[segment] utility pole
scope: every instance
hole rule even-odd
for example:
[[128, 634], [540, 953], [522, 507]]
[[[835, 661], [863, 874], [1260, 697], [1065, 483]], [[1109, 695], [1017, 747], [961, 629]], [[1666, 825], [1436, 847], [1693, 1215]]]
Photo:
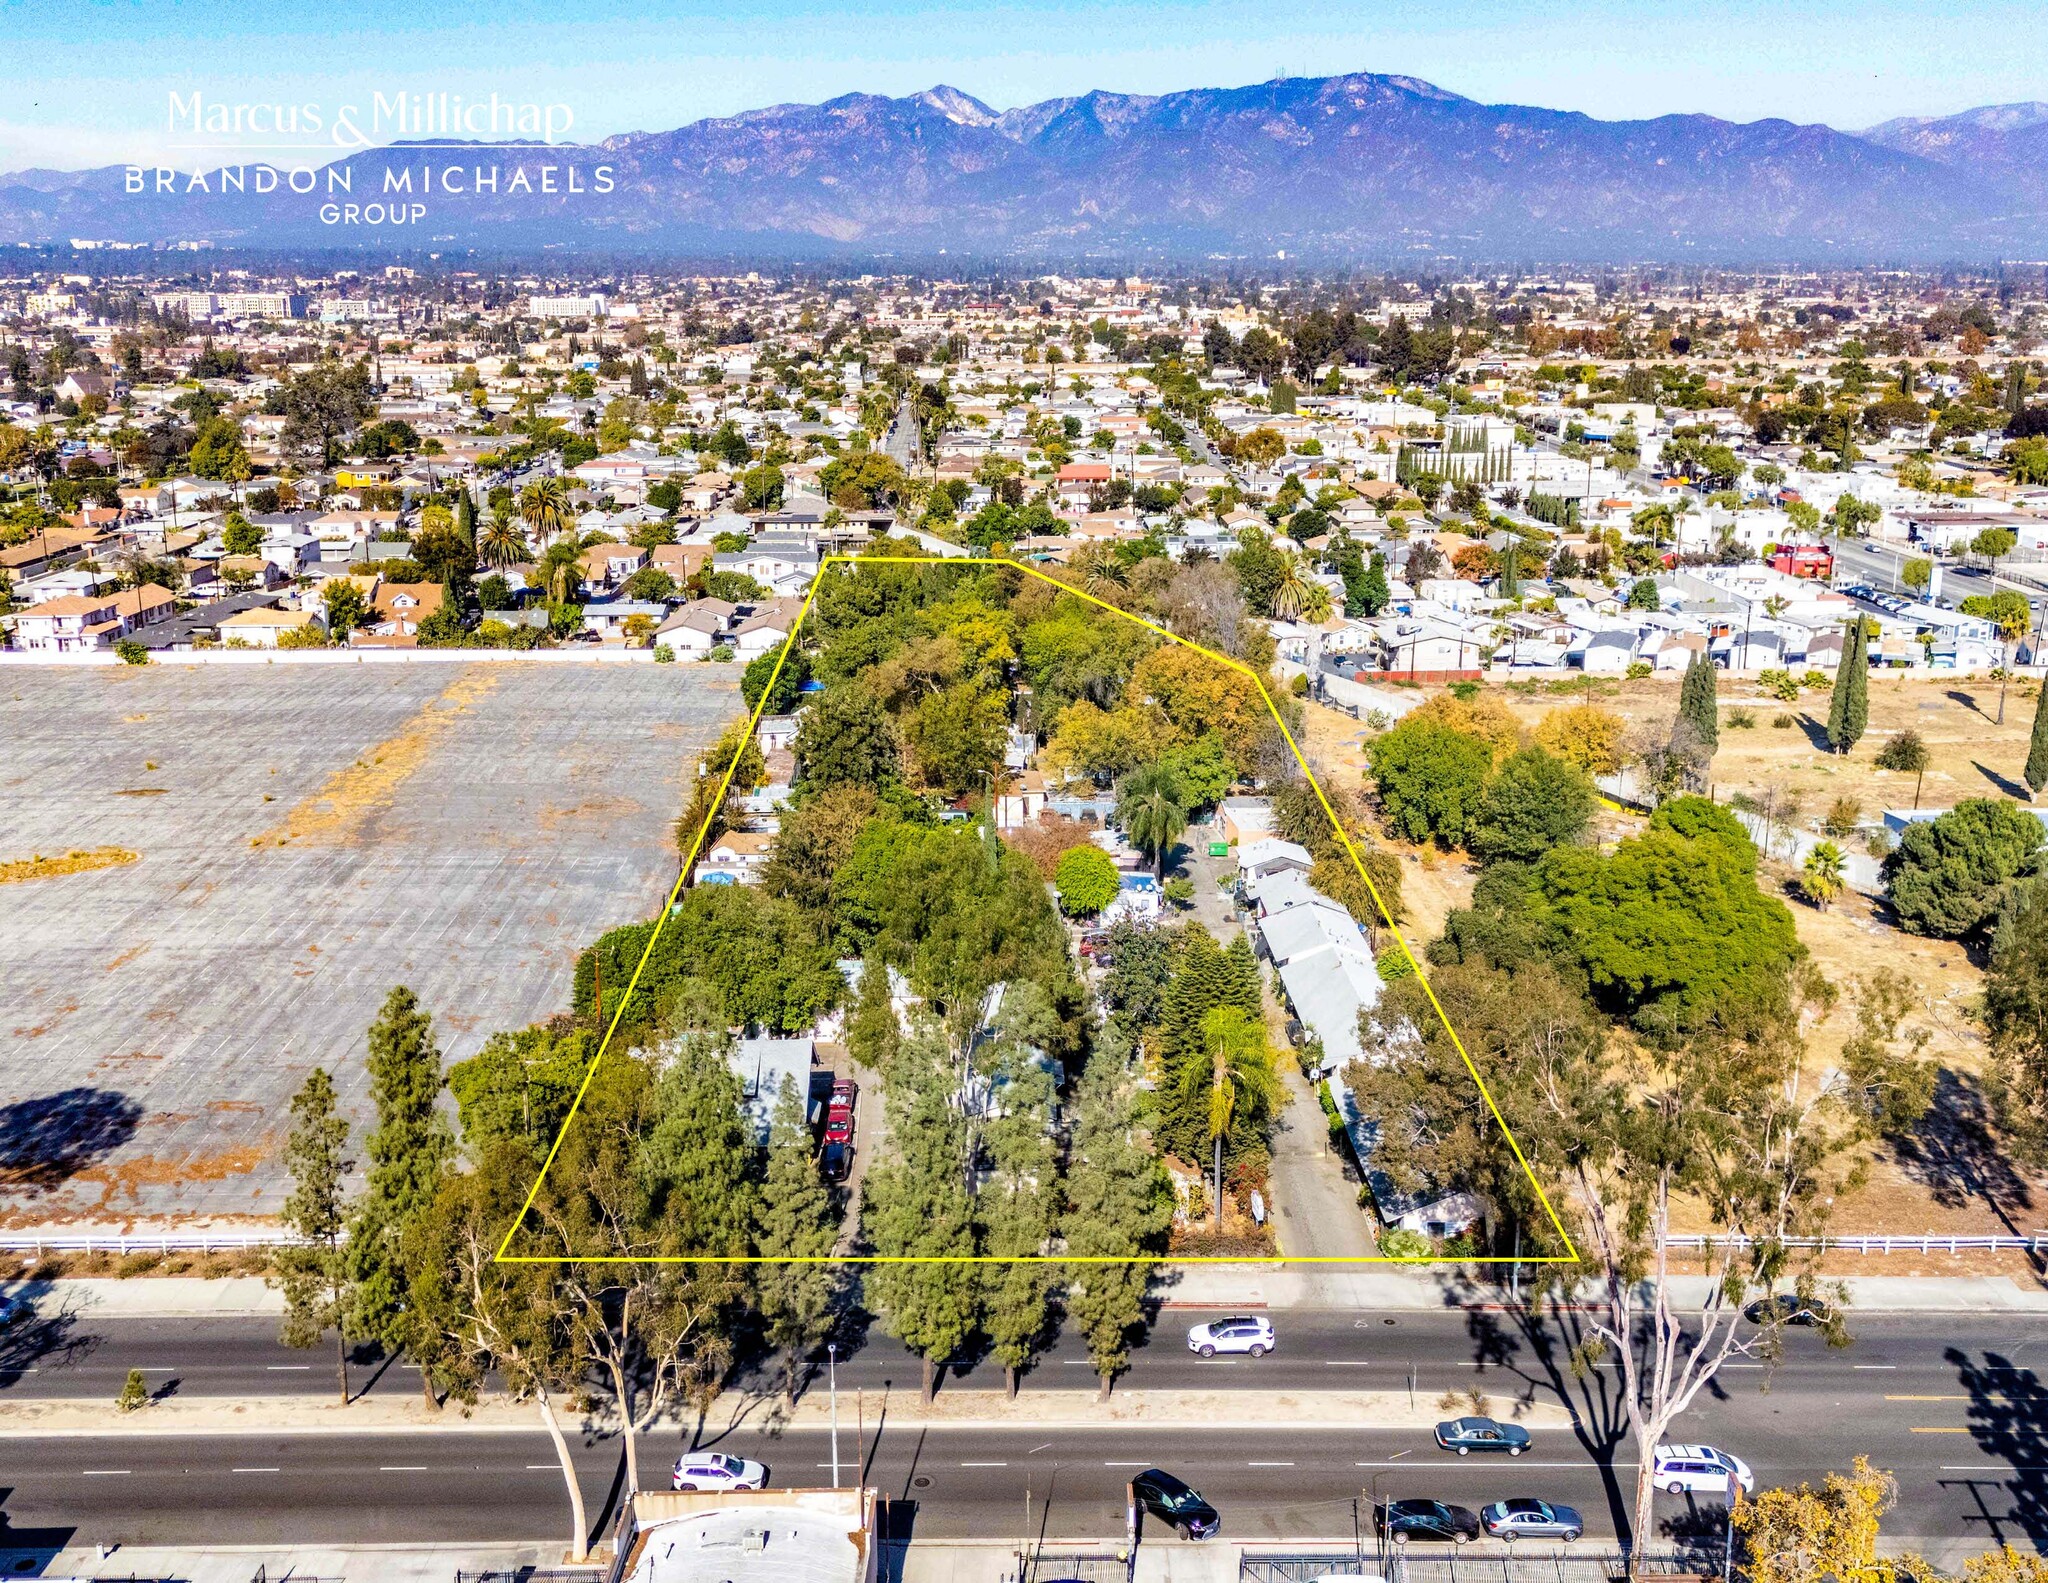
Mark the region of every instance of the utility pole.
[[831, 1420], [831, 1455], [834, 1489], [841, 1488], [838, 1423], [836, 1390], [836, 1343], [828, 1343], [828, 1393], [830, 1398]]

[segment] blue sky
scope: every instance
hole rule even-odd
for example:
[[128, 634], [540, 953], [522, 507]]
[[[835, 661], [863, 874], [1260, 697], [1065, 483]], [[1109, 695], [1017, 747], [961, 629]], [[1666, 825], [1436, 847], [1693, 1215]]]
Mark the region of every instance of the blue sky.
[[1752, 0], [1484, 0], [1276, 5], [1269, 0], [1164, 0], [1150, 5], [1024, 0], [969, 5], [916, 0], [736, 0], [671, 6], [570, 0], [257, 5], [188, 0], [0, 0], [0, 169], [82, 166], [149, 157], [167, 146], [168, 94], [202, 92], [209, 100], [368, 105], [373, 92], [443, 92], [568, 104], [578, 139], [671, 127], [708, 115], [859, 90], [898, 94], [946, 81], [1000, 108], [1095, 87], [1144, 93], [1352, 70], [1413, 74], [1478, 100], [1540, 104], [1617, 119], [1696, 110], [1745, 121], [1771, 115], [1852, 128], [1900, 114], [1942, 114], [1986, 103], [2048, 98], [2048, 5], [2001, 0], [1814, 0], [1802, 5]]

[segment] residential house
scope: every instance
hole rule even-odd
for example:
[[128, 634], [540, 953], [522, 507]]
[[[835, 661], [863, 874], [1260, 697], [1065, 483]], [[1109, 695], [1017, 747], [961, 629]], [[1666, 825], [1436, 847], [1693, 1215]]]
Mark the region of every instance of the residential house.
[[106, 648], [140, 629], [175, 615], [175, 599], [169, 591], [153, 583], [135, 589], [64, 595], [33, 605], [15, 618], [14, 646], [32, 652], [86, 652]]

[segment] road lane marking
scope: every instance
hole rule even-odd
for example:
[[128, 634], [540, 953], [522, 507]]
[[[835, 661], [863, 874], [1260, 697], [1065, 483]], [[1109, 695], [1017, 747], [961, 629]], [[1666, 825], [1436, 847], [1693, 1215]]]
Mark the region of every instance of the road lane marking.
[[238, 1474], [273, 1474], [282, 1471], [276, 1467], [233, 1467], [230, 1472]]
[[1247, 1467], [1295, 1467], [1295, 1463], [1291, 1461], [1251, 1461], [1246, 1464]]
[[966, 1461], [958, 1464], [961, 1468], [1002, 1468], [1008, 1466], [1007, 1462], [995, 1461]]
[[80, 1476], [92, 1477], [97, 1476], [132, 1476], [132, 1470], [89, 1470], [81, 1470]]
[[1948, 1401], [1965, 1401], [1973, 1399], [1967, 1395], [1945, 1394], [1910, 1395], [1902, 1394], [1886, 1394], [1883, 1399], [1889, 1401], [1931, 1402]]
[[1916, 1434], [1969, 1434], [1974, 1431], [1966, 1427], [1917, 1427], [1911, 1427], [1910, 1432]]
[[[1515, 1464], [1519, 1468], [1565, 1469], [1588, 1469], [1593, 1464], [1582, 1462], [1541, 1462], [1531, 1463], [1518, 1459]], [[1407, 1467], [1411, 1464], [1396, 1461], [1364, 1461], [1354, 1463], [1355, 1467], [1376, 1468]], [[1616, 1467], [1635, 1466], [1632, 1462], [1617, 1461], [1611, 1465]], [[1476, 1471], [1462, 1462], [1457, 1467], [1464, 1471]], [[1450, 1464], [1434, 1471], [1453, 1471]]]
[[1895, 1370], [1898, 1365], [1883, 1365], [1864, 1364], [1852, 1366], [1855, 1371], [1874, 1371]]
[[426, 1472], [430, 1469], [423, 1465], [409, 1465], [405, 1466], [384, 1466], [379, 1468], [379, 1472], [394, 1473]]
[[1102, 1464], [1105, 1468], [1126, 1467], [1135, 1467], [1142, 1468], [1149, 1467], [1151, 1463], [1144, 1461], [1107, 1461]]
[[556, 1472], [560, 1471], [560, 1463], [550, 1463], [548, 1464], [530, 1464], [524, 1466], [526, 1471], [545, 1471]]
[[268, 1365], [265, 1370], [272, 1372], [286, 1372], [307, 1371], [311, 1370], [312, 1365]]
[[1369, 1361], [1355, 1360], [1324, 1360], [1324, 1366], [1335, 1367], [1367, 1367], [1372, 1366]]

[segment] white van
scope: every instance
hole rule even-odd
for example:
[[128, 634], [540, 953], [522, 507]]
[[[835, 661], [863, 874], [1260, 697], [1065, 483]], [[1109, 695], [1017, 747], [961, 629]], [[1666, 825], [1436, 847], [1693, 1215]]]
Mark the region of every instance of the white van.
[[1700, 1445], [1659, 1445], [1653, 1453], [1652, 1482], [1656, 1488], [1672, 1494], [1693, 1493], [1727, 1495], [1731, 1473], [1745, 1494], [1753, 1490], [1754, 1480], [1750, 1468], [1739, 1458], [1710, 1446]]

